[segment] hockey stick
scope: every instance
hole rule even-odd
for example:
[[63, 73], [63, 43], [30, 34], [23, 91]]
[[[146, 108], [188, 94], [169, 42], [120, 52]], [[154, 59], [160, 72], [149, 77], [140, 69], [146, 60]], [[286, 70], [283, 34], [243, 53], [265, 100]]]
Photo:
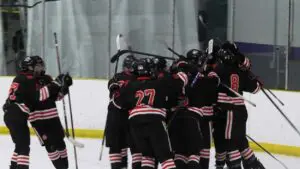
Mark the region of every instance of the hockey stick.
[[154, 54], [143, 52], [132, 50], [121, 50], [114, 55], [113, 56], [111, 59], [111, 63], [117, 62], [116, 61], [117, 59], [124, 54], [129, 53], [138, 54], [142, 55], [155, 57], [157, 58], [161, 58], [169, 60], [176, 60], [173, 58], [168, 57], [155, 54]]
[[[74, 152], [75, 164], [76, 169], [78, 169], [78, 167], [77, 152], [76, 147], [83, 148], [84, 146], [85, 145], [81, 143], [76, 141], [75, 139], [75, 135], [73, 121], [72, 110], [70, 96], [70, 90], [68, 95], [69, 103], [70, 113], [71, 121], [71, 125], [73, 138], [70, 137], [70, 133], [69, 132], [67, 119], [66, 110], [65, 101], [63, 97], [62, 99], [63, 109], [65, 122], [66, 130], [66, 136], [67, 138], [73, 145]], [[58, 67], [59, 74], [61, 74], [62, 71], [61, 70], [60, 58], [58, 46], [57, 34], [55, 32], [54, 34], [54, 38], [56, 50], [56, 56]]]
[[[204, 62], [202, 63], [201, 68], [202, 70], [203, 68], [206, 64], [208, 60], [213, 52], [213, 48], [214, 40], [212, 39], [210, 39], [208, 45], [208, 56], [206, 57]], [[194, 78], [191, 84], [191, 86], [192, 88], [200, 76], [201, 74], [199, 71]]]
[[271, 153], [267, 150], [261, 145], [251, 137], [248, 135], [246, 135], [247, 137], [248, 138], [253, 142], [265, 152], [269, 155], [275, 160], [281, 164], [285, 169], [289, 169], [288, 168], [284, 163], [279, 160]]
[[262, 88], [261, 89], [265, 95], [272, 103], [281, 114], [290, 125], [297, 133], [300, 137], [300, 132], [297, 128], [285, 114], [279, 107], [271, 98], [265, 90], [266, 89]]
[[[106, 135], [107, 120], [107, 116], [106, 119], [106, 121], [104, 130], [103, 135], [101, 146], [99, 158], [100, 162], [102, 159], [102, 157], [104, 146]], [[122, 34], [118, 34], [116, 38], [116, 42], [117, 50], [119, 53], [121, 49], [121, 45], [120, 41], [123, 36]], [[115, 67], [115, 71], [114, 74], [118, 73], [117, 72], [118, 66], [119, 58], [118, 56]]]
[[[120, 38], [124, 35], [121, 34], [118, 34], [116, 38], [116, 43], [118, 52], [120, 52], [121, 48], [120, 42]], [[114, 71], [115, 75], [117, 72], [119, 60], [119, 58], [118, 56], [115, 67], [115, 73]]]
[[[62, 99], [63, 106], [64, 116], [66, 131], [65, 131], [67, 139], [75, 146], [81, 148], [85, 147], [83, 146], [85, 145], [75, 140], [75, 138], [74, 134], [72, 139], [70, 136], [68, 125], [66, 110], [65, 101], [66, 100]], [[61, 70], [60, 58], [58, 46], [57, 34], [55, 32], [54, 34], [54, 38], [56, 50], [56, 56], [58, 67], [59, 74], [61, 74], [62, 71]], [[71, 121], [72, 133], [74, 133], [73, 120], [72, 114], [71, 115]], [[73, 112], [69, 112], [71, 113]]]
[[284, 106], [284, 103], [270, 90], [271, 89], [265, 88], [279, 103], [283, 106]]
[[182, 55], [181, 55], [175, 51], [167, 45], [166, 41], [164, 41], [156, 40], [163, 45], [171, 52], [177, 56], [181, 59], [187, 59]]
[[273, 93], [270, 89], [266, 88], [263, 87], [263, 83], [259, 80], [258, 81], [259, 77], [255, 75], [252, 71], [249, 70], [248, 73], [250, 78], [254, 79], [258, 79], [257, 80], [261, 88], [263, 88], [263, 89], [268, 91], [283, 107], [284, 105], [284, 103]]

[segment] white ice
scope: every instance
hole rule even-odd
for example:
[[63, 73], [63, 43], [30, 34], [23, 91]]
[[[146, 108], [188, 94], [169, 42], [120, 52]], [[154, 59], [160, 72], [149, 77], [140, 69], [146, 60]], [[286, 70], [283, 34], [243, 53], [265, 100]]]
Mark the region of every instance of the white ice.
[[[97, 139], [79, 139], [77, 140], [85, 144], [85, 148], [81, 149], [77, 149], [79, 169], [110, 169], [108, 157], [108, 149], [104, 148], [102, 161], [99, 161], [99, 155], [101, 144], [101, 140]], [[48, 158], [46, 151], [43, 147], [40, 146], [39, 142], [36, 137], [31, 137], [31, 144], [30, 165], [30, 169], [54, 169], [53, 165]], [[11, 140], [9, 136], [5, 135], [0, 136], [0, 169], [8, 169], [9, 164], [11, 155], [14, 148], [14, 145]], [[266, 169], [285, 169], [281, 165], [265, 153], [256, 153], [262, 163], [265, 165]], [[300, 169], [300, 158], [291, 157], [287, 156], [280, 155], [276, 155], [277, 158], [286, 164], [289, 169]], [[75, 169], [74, 159], [73, 152], [73, 148], [71, 144], [67, 141], [66, 141], [68, 148], [69, 157], [70, 165], [70, 169]], [[210, 164], [210, 168], [214, 169], [213, 158], [214, 154], [214, 150], [212, 149], [211, 157], [212, 159]]]

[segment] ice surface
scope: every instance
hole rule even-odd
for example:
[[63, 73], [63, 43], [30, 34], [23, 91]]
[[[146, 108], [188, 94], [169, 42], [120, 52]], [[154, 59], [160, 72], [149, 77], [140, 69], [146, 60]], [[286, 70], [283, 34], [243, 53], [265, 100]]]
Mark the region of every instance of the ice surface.
[[[77, 149], [78, 157], [79, 169], [110, 169], [108, 157], [108, 149], [104, 148], [102, 161], [99, 161], [99, 155], [101, 143], [101, 140], [97, 139], [79, 139], [77, 140], [85, 144], [85, 148], [81, 149]], [[39, 145], [39, 142], [36, 137], [32, 137], [31, 142], [31, 146], [30, 169], [54, 169], [54, 168], [48, 157], [45, 149]], [[7, 169], [10, 162], [10, 159], [14, 146], [9, 136], [4, 135], [0, 136], [0, 169]], [[256, 153], [262, 163], [265, 165], [266, 169], [284, 169], [280, 164], [264, 153]], [[287, 165], [289, 169], [300, 169], [300, 158], [291, 157], [287, 156], [280, 155], [276, 155], [276, 157]], [[67, 141], [68, 150], [70, 163], [70, 169], [75, 169], [73, 152], [73, 148], [71, 144]], [[214, 161], [212, 159], [210, 164], [210, 168], [214, 169]], [[212, 158], [214, 155], [214, 151], [212, 148], [211, 154]]]

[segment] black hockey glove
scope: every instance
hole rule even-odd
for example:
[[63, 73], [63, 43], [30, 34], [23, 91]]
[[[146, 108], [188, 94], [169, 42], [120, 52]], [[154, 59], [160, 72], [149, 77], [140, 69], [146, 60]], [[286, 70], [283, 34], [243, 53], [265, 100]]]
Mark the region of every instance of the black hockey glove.
[[55, 80], [62, 88], [67, 88], [71, 86], [73, 83], [72, 77], [68, 74], [61, 74], [59, 76], [58, 74], [58, 78], [57, 76]]

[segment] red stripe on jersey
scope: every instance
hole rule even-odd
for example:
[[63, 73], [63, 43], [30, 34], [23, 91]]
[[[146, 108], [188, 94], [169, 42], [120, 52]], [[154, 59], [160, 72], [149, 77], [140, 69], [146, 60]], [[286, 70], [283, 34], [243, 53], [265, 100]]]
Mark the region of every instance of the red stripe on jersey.
[[182, 72], [178, 72], [177, 74], [180, 79], [184, 82], [184, 86], [186, 86], [188, 83], [188, 78], [186, 74]]
[[30, 109], [23, 103], [15, 103], [21, 110], [22, 111], [25, 113], [30, 113]]
[[224, 103], [236, 105], [244, 105], [244, 100], [242, 98], [238, 97], [231, 97], [229, 96], [225, 93], [218, 93], [218, 102], [220, 103]]
[[135, 116], [140, 115], [159, 115], [165, 118], [166, 116], [166, 110], [164, 109], [153, 108], [149, 106], [146, 107], [142, 106], [137, 106], [137, 107], [129, 111], [129, 119], [130, 119]]
[[31, 122], [38, 120], [45, 120], [54, 118], [59, 117], [58, 114], [57, 109], [55, 108], [50, 108], [52, 109], [37, 111], [35, 111], [29, 114], [29, 116], [28, 120]]
[[193, 107], [188, 107], [188, 110], [197, 114], [201, 116], [202, 118], [203, 116], [203, 110], [201, 108]]

